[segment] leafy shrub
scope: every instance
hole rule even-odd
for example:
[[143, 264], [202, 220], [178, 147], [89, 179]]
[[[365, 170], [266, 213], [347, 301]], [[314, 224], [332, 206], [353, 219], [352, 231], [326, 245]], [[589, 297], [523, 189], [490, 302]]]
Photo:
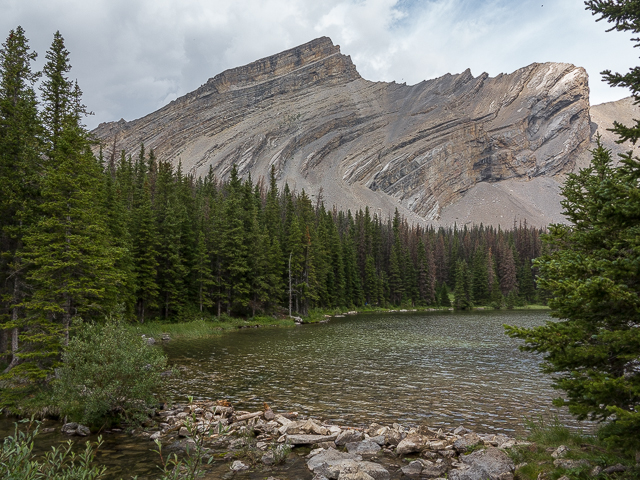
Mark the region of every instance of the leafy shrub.
[[161, 372], [166, 366], [167, 359], [159, 348], [150, 346], [140, 333], [118, 321], [110, 320], [105, 324], [81, 324], [76, 335], [71, 339], [62, 356], [63, 364], [56, 372], [57, 379], [54, 385], [54, 397], [64, 414], [75, 420], [94, 426], [124, 421], [129, 422], [141, 420], [145, 415], [148, 405], [154, 402], [153, 392], [161, 385]]
[[36, 427], [32, 432], [29, 427], [24, 431], [19, 430], [17, 424], [14, 435], [5, 437], [0, 450], [0, 478], [12, 480], [96, 480], [103, 477], [107, 467], [94, 465], [95, 453], [102, 443], [99, 436], [97, 443], [93, 444], [86, 442], [84, 451], [78, 454], [72, 452], [72, 442], [70, 441], [47, 452], [43, 462], [34, 459], [32, 451], [35, 439], [39, 430], [39, 423], [36, 422]]

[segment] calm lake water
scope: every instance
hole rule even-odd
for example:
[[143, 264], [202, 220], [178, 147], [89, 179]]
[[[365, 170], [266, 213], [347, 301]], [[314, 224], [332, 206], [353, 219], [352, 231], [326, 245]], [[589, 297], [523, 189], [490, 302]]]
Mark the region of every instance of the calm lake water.
[[[365, 314], [332, 319], [329, 323], [283, 328], [246, 329], [217, 337], [199, 340], [173, 340], [163, 346], [171, 363], [179, 369], [179, 375], [170, 377], [167, 393], [173, 401], [186, 401], [189, 394], [198, 399], [227, 399], [240, 410], [260, 409], [265, 401], [276, 411], [293, 411], [347, 425], [397, 422], [408, 425], [423, 424], [434, 426], [463, 425], [480, 432], [501, 431], [511, 435], [524, 433], [523, 418], [558, 415], [564, 423], [575, 424], [567, 414], [550, 406], [555, 393], [548, 378], [539, 372], [539, 358], [518, 350], [519, 342], [504, 335], [503, 324], [531, 327], [544, 324], [550, 318], [547, 311], [520, 311], [498, 311]], [[150, 451], [154, 444], [120, 434], [106, 435], [97, 461], [108, 465], [112, 478], [128, 478], [136, 474], [143, 478], [157, 478], [158, 456]], [[60, 433], [44, 434], [36, 446], [39, 451], [66, 440]], [[0, 438], [13, 431], [12, 421], [2, 418], [0, 422]], [[226, 464], [220, 464], [220, 472], [228, 471]], [[308, 474], [302, 462], [297, 468]], [[220, 478], [216, 472], [211, 478]]]
[[326, 324], [306, 325], [288, 329], [246, 329], [230, 335], [198, 341], [172, 341], [165, 347], [172, 363], [182, 368], [181, 375], [171, 381], [170, 392], [173, 399], [184, 400], [190, 394], [199, 399], [226, 399], [243, 409], [260, 408], [264, 401], [278, 411], [292, 411], [351, 424], [367, 424], [374, 421], [438, 425], [465, 425], [481, 431], [522, 432], [523, 417], [561, 413], [549, 405], [556, 392], [551, 389], [549, 380], [539, 372], [539, 358], [518, 350], [519, 342], [504, 335], [503, 323], [529, 327], [540, 325], [550, 318], [546, 310], [517, 311], [434, 312], [418, 313], [364, 314], [333, 320]]

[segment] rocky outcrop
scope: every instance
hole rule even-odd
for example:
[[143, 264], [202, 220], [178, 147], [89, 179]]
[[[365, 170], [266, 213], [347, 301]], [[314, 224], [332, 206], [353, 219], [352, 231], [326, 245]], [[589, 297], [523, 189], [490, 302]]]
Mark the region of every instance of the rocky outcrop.
[[361, 208], [366, 205], [384, 217], [396, 207], [411, 220], [438, 221], [443, 208], [454, 203], [478, 183], [495, 183], [509, 179], [528, 181], [572, 170], [576, 159], [590, 143], [590, 128], [587, 75], [583, 68], [558, 63], [535, 64], [492, 78], [485, 73], [474, 77], [469, 70], [457, 75], [448, 75], [411, 86], [363, 80], [348, 56], [343, 55], [329, 38], [323, 37], [282, 53], [219, 74], [197, 89], [142, 119], [101, 124], [94, 132], [108, 150], [136, 152], [141, 143], [154, 150], [158, 158], [182, 163], [183, 169], [202, 176], [211, 168], [218, 177], [225, 177], [234, 163], [242, 174], [267, 177], [273, 166], [280, 182], [317, 196], [321, 193], [326, 203], [343, 208]]

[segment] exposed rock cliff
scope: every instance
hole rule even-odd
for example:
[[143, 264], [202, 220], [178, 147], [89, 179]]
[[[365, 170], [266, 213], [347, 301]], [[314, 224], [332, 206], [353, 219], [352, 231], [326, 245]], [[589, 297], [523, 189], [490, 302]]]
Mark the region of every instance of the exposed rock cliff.
[[140, 119], [102, 124], [93, 132], [109, 146], [114, 144], [132, 154], [142, 142], [162, 159], [181, 160], [185, 170], [204, 175], [211, 165], [218, 176], [225, 176], [235, 162], [241, 174], [251, 173], [253, 177], [267, 176], [273, 164], [281, 182], [316, 195], [321, 187], [325, 202], [344, 208], [360, 208], [366, 205], [385, 216], [396, 207], [412, 220], [438, 221], [444, 207], [454, 204], [469, 190], [481, 182], [495, 182], [511, 179], [526, 180], [569, 172], [590, 142], [590, 127], [587, 74], [582, 68], [560, 63], [534, 64], [507, 75], [474, 77], [469, 70], [412, 85], [368, 81], [361, 78], [351, 60], [325, 36], [285, 52], [219, 74], [197, 90]]

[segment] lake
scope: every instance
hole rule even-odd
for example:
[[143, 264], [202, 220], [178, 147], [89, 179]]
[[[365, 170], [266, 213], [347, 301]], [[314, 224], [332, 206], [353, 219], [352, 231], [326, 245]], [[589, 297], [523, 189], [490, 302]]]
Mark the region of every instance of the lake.
[[[550, 406], [555, 392], [550, 386], [550, 379], [539, 372], [539, 358], [517, 350], [520, 342], [504, 335], [503, 324], [531, 327], [544, 324], [550, 317], [545, 310], [519, 310], [515, 311], [431, 312], [402, 312], [378, 314], [363, 314], [332, 319], [327, 323], [284, 328], [249, 328], [215, 337], [198, 340], [172, 340], [163, 346], [178, 374], [169, 378], [166, 396], [171, 400], [183, 402], [190, 394], [196, 399], [227, 399], [238, 409], [253, 411], [268, 403], [276, 412], [291, 411], [352, 426], [396, 422], [406, 425], [454, 426], [463, 425], [479, 432], [503, 432], [511, 436], [524, 434], [523, 418], [558, 415], [563, 423], [578, 425], [565, 412]], [[96, 460], [109, 466], [110, 479], [138, 475], [142, 478], [157, 478], [158, 455], [152, 452], [153, 443], [120, 433], [107, 435]], [[68, 439], [59, 433], [43, 434], [35, 448], [40, 452]], [[0, 438], [13, 431], [12, 420], [1, 418]], [[217, 478], [229, 469], [226, 463], [220, 463], [210, 478]], [[302, 462], [293, 464], [293, 472], [308, 473]], [[55, 426], [49, 420], [44, 426]]]

